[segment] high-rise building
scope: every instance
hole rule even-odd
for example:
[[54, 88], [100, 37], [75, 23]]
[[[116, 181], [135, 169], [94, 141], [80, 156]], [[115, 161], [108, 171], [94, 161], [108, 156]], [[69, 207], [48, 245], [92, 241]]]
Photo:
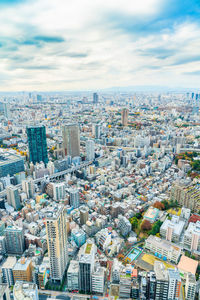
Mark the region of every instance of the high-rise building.
[[80, 249], [79, 256], [79, 277], [80, 291], [84, 292], [85, 293], [91, 293], [92, 291], [92, 275], [94, 268], [95, 258], [96, 250], [96, 246], [92, 242], [88, 242]]
[[35, 191], [35, 187], [34, 180], [32, 178], [28, 178], [22, 181], [22, 188], [23, 190], [26, 194], [28, 198], [33, 198]]
[[48, 211], [46, 217], [46, 224], [47, 238], [48, 250], [50, 262], [50, 272], [51, 280], [55, 282], [61, 282], [67, 265], [67, 231], [65, 214], [64, 205], [57, 205], [52, 207]]
[[195, 275], [191, 274], [193, 273], [188, 273], [186, 278], [185, 291], [185, 299], [188, 300], [193, 300], [195, 299], [196, 289], [197, 284], [196, 281]]
[[0, 221], [0, 236], [3, 236], [5, 231], [5, 223], [2, 221]]
[[159, 261], [155, 261], [154, 266], [154, 270], [156, 277], [156, 285], [155, 300], [168, 300], [168, 291], [169, 283], [167, 270], [165, 270], [165, 267], [163, 263]]
[[2, 255], [6, 254], [6, 247], [5, 236], [0, 236], [0, 255]]
[[168, 295], [168, 300], [179, 300], [180, 295], [181, 291], [181, 280], [180, 275], [178, 270], [174, 269], [168, 269], [169, 282]]
[[63, 182], [59, 182], [61, 183], [52, 183], [53, 187], [53, 199], [57, 201], [59, 200], [63, 200], [65, 197], [65, 183]]
[[21, 207], [20, 200], [19, 191], [18, 193], [18, 188], [13, 185], [11, 185], [6, 188], [7, 197], [7, 201], [9, 205], [10, 205], [17, 210]]
[[76, 209], [77, 208], [79, 207], [80, 203], [80, 199], [79, 190], [77, 189], [70, 189], [69, 193], [70, 195], [70, 206], [71, 206]]
[[69, 267], [67, 271], [67, 286], [69, 291], [79, 290], [79, 262], [71, 259]]
[[29, 150], [29, 158], [31, 163], [32, 161], [35, 165], [38, 161], [39, 164], [42, 160], [46, 165], [48, 162], [47, 144], [46, 137], [46, 130], [45, 126], [31, 126], [26, 128], [26, 133], [27, 131]]
[[89, 140], [87, 141], [86, 142], [86, 150], [87, 160], [89, 161], [93, 161], [95, 157], [95, 144], [93, 140]]
[[102, 296], [104, 292], [105, 280], [105, 272], [104, 268], [99, 265], [96, 265], [92, 273], [92, 291], [93, 293], [102, 294]]
[[122, 123], [123, 126], [127, 126], [128, 124], [128, 113], [129, 113], [128, 109], [124, 108], [121, 113], [121, 117]]
[[32, 272], [33, 270], [32, 263], [31, 259], [23, 257], [21, 257], [14, 266], [13, 271], [14, 282], [16, 282], [20, 280], [22, 281], [26, 281], [31, 282], [32, 280]]
[[8, 226], [5, 230], [6, 245], [7, 253], [10, 254], [22, 255], [25, 249], [24, 233], [22, 228], [15, 227], [13, 226]]
[[63, 146], [64, 156], [66, 156], [68, 155], [72, 157], [80, 156], [80, 137], [78, 124], [68, 124], [63, 126], [63, 132], [62, 130], [63, 138]]
[[3, 282], [8, 284], [9, 287], [14, 285], [14, 281], [13, 270], [14, 267], [17, 262], [17, 260], [15, 256], [11, 257], [8, 257], [4, 263], [3, 262], [2, 268]]
[[95, 139], [99, 139], [101, 136], [101, 125], [99, 124], [94, 124], [93, 127], [93, 134], [95, 137]]
[[93, 93], [93, 104], [97, 104], [98, 102], [99, 97], [97, 93]]
[[14, 153], [4, 152], [0, 152], [0, 177], [4, 177], [8, 175], [12, 176], [17, 173], [24, 171], [24, 160], [21, 156], [13, 154]]

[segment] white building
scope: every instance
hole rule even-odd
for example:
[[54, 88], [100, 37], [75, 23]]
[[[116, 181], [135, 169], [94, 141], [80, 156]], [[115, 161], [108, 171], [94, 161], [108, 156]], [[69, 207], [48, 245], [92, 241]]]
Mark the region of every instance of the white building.
[[185, 299], [188, 300], [193, 300], [195, 299], [196, 289], [196, 280], [195, 275], [194, 275], [190, 273], [188, 273], [186, 278], [185, 291]]
[[62, 200], [65, 198], [65, 183], [63, 182], [59, 182], [61, 183], [52, 183], [53, 187], [53, 198], [55, 201]]
[[198, 221], [195, 223], [190, 222], [188, 227], [184, 234], [184, 249], [191, 251], [193, 251], [200, 252], [200, 221]]
[[95, 157], [95, 144], [93, 140], [89, 140], [87, 141], [86, 142], [86, 152], [87, 160], [89, 161], [93, 161]]
[[15, 256], [11, 257], [8, 257], [4, 263], [3, 262], [2, 268], [3, 282], [8, 284], [9, 287], [14, 285], [13, 269], [15, 265], [17, 262], [17, 260]]
[[103, 267], [97, 266], [94, 269], [93, 273], [92, 271], [92, 291], [93, 293], [102, 294], [104, 293], [104, 289], [105, 275], [105, 271]]
[[172, 218], [171, 220], [167, 219], [165, 220], [160, 229], [160, 235], [164, 238], [169, 241], [178, 242], [180, 239], [180, 237], [183, 232], [185, 224], [185, 221], [180, 219], [178, 216], [172, 216]]
[[29, 178], [22, 181], [22, 189], [26, 194], [28, 199], [29, 198], [33, 198], [35, 191], [35, 187], [34, 180], [31, 178]]
[[79, 290], [79, 262], [74, 260], [71, 260], [70, 263], [67, 273], [67, 286], [69, 291], [72, 291]]
[[33, 283], [20, 281], [16, 281], [13, 292], [14, 300], [20, 300], [24, 299], [29, 300], [38, 300], [39, 298], [38, 294], [38, 290], [37, 285]]

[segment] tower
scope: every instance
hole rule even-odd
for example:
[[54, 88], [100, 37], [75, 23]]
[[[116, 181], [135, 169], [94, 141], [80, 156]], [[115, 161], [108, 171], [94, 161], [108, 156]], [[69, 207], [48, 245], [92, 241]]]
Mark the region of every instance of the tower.
[[45, 126], [30, 126], [26, 128], [26, 129], [28, 140], [29, 152], [29, 156], [30, 162], [33, 162], [33, 164], [36, 164], [36, 162], [40, 163], [41, 161], [45, 163], [46, 165], [48, 162], [47, 146], [46, 135], [46, 130]]
[[99, 98], [97, 93], [93, 93], [93, 104], [97, 104], [98, 102], [98, 100]]
[[64, 156], [70, 155], [72, 158], [76, 156], [80, 156], [80, 137], [78, 124], [68, 124], [63, 126], [63, 132], [62, 130], [63, 138], [63, 146]]
[[124, 108], [121, 113], [122, 123], [123, 126], [127, 126], [128, 124], [128, 111], [129, 113], [128, 109], [126, 109]]
[[49, 257], [50, 261], [50, 272], [51, 280], [55, 282], [61, 282], [67, 265], [67, 230], [66, 223], [64, 205], [57, 205], [52, 207], [47, 213], [46, 220], [47, 241]]

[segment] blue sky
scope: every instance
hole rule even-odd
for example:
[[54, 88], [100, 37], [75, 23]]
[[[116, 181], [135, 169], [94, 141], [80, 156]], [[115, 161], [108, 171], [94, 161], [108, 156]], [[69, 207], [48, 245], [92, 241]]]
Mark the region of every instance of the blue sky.
[[200, 81], [200, 0], [194, 0], [107, 0], [25, 0], [0, 0], [0, 91], [41, 90], [39, 91], [97, 89], [117, 86], [160, 85], [160, 86], [198, 88]]

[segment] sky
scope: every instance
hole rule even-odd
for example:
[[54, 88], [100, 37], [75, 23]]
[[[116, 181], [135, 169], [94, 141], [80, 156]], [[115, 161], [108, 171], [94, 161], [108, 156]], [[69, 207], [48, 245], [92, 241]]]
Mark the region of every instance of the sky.
[[0, 91], [52, 91], [83, 90], [95, 90], [113, 87], [139, 86], [138, 85], [179, 87], [188, 88], [200, 88], [200, 0], [32, 0], [0, 0]]

